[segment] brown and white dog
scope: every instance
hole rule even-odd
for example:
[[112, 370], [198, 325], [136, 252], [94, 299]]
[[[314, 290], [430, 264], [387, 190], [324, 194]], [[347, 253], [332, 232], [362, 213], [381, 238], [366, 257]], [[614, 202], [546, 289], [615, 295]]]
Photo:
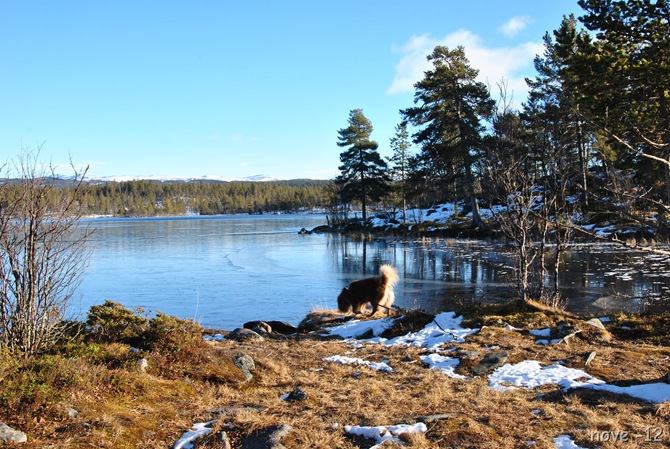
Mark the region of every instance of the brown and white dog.
[[345, 312], [352, 310], [356, 314], [361, 313], [362, 309], [370, 302], [372, 309], [371, 315], [375, 314], [379, 306], [385, 307], [388, 313], [395, 297], [393, 289], [394, 285], [398, 282], [399, 277], [396, 269], [389, 265], [382, 265], [380, 268], [380, 276], [372, 277], [354, 281], [347, 287], [343, 288], [338, 298], [338, 307], [340, 311]]

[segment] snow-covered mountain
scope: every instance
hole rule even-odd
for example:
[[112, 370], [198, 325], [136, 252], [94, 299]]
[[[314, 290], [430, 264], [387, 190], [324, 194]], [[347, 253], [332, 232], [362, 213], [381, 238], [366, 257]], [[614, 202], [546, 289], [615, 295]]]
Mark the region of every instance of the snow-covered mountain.
[[256, 182], [273, 181], [283, 181], [288, 179], [286, 178], [274, 177], [263, 175], [257, 175], [246, 177], [228, 177], [205, 175], [192, 177], [159, 175], [137, 176], [121, 175], [123, 176], [105, 176], [91, 177], [91, 181], [112, 182], [122, 182], [142, 180], [159, 181], [183, 181], [185, 182], [203, 180], [201, 181], [219, 181], [223, 182], [242, 181], [252, 181]]

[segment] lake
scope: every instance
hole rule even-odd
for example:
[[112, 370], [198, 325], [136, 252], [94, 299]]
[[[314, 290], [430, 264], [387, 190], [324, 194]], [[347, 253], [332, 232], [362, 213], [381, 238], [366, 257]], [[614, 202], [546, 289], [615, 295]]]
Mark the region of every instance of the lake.
[[[90, 241], [92, 255], [81, 284], [71, 302], [71, 313], [81, 318], [91, 306], [108, 299], [133, 307], [194, 319], [207, 327], [231, 330], [251, 320], [280, 320], [296, 324], [312, 309], [336, 309], [336, 298], [343, 287], [353, 280], [377, 274], [379, 264], [388, 263], [397, 266], [401, 279], [396, 289], [396, 306], [419, 307], [432, 312], [444, 311], [456, 303], [496, 300], [513, 296], [510, 247], [497, 242], [448, 239], [386, 239], [362, 240], [327, 234], [299, 235], [300, 228], [310, 229], [326, 223], [325, 215], [281, 215], [102, 219], [84, 220], [96, 231]], [[643, 298], [657, 302], [668, 297], [670, 290], [670, 264], [667, 260], [606, 245], [578, 245], [565, 255], [560, 280], [562, 293], [569, 301], [568, 308], [578, 312], [618, 309], [638, 310]]]

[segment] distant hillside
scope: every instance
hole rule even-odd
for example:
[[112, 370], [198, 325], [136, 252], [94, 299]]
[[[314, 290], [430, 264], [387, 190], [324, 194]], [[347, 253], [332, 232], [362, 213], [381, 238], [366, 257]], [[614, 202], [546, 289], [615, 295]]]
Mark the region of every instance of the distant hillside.
[[85, 215], [124, 216], [143, 216], [196, 214], [205, 215], [247, 213], [253, 214], [321, 209], [327, 205], [332, 181], [303, 179], [254, 181], [240, 180], [229, 181], [212, 179], [199, 179], [197, 180], [138, 180], [126, 181], [92, 180], [85, 189], [81, 204]]

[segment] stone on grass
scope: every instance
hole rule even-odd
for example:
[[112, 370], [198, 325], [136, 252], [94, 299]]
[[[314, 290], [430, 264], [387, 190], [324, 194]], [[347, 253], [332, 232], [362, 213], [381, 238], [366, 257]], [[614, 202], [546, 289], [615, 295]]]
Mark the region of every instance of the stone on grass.
[[505, 351], [496, 351], [490, 353], [485, 356], [473, 370], [476, 375], [480, 375], [491, 372], [503, 365], [506, 361], [509, 356], [509, 352]]
[[251, 357], [246, 354], [242, 353], [236, 353], [233, 357], [233, 361], [234, 365], [240, 368], [244, 377], [245, 381], [250, 381], [253, 377], [253, 373], [255, 370], [255, 362]]
[[3, 423], [0, 423], [0, 443], [23, 443], [27, 441], [27, 436], [25, 433], [12, 428]]

